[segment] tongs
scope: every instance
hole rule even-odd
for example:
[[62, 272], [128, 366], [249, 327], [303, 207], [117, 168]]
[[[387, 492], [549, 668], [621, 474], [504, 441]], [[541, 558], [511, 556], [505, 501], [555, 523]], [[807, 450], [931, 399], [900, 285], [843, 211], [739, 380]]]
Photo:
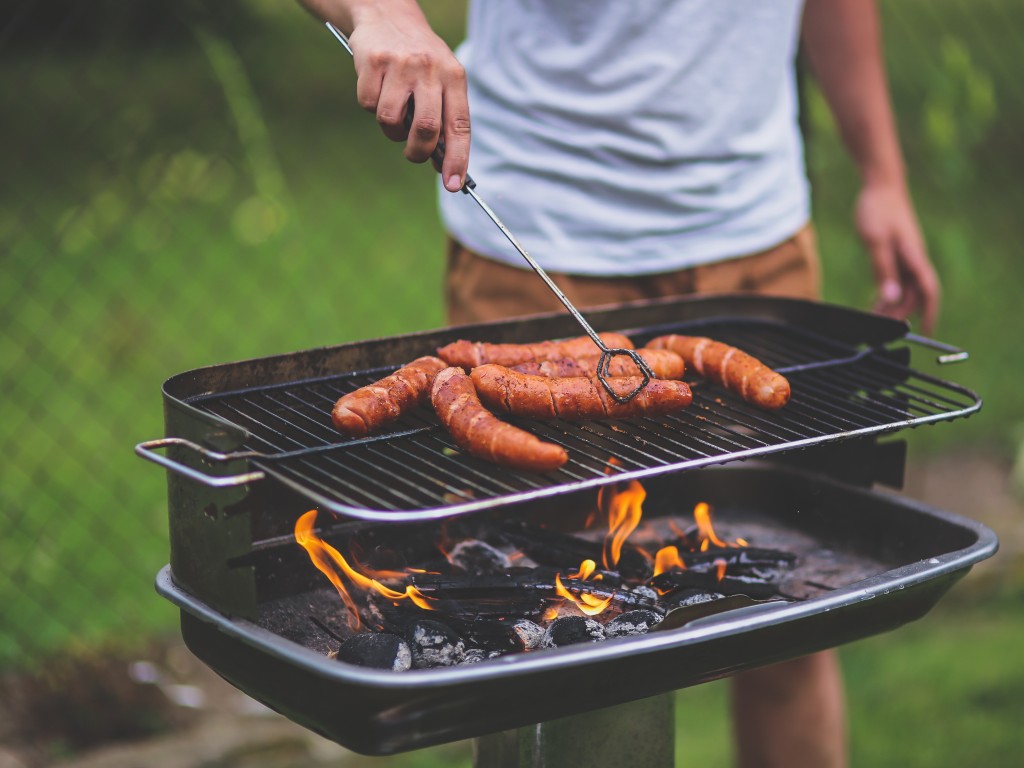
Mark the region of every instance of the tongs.
[[[476, 192], [476, 182], [466, 173], [461, 192], [470, 196], [504, 235], [523, 258], [577, 321], [581, 327], [601, 351], [597, 372], [597, 376], [603, 387], [616, 402], [623, 403], [630, 401], [644, 389], [654, 375], [646, 361], [634, 350], [619, 348], [609, 348], [564, 293], [552, 280], [490, 207]], [[628, 356], [638, 367], [642, 374], [642, 382], [627, 395], [619, 395], [608, 382], [611, 359], [617, 356]], [[327, 28], [349, 53], [353, 54], [348, 38], [330, 22], [326, 22]], [[444, 157], [444, 145], [441, 139], [431, 158], [436, 168], [440, 170]], [[412, 108], [406, 110], [406, 128], [412, 124]]]

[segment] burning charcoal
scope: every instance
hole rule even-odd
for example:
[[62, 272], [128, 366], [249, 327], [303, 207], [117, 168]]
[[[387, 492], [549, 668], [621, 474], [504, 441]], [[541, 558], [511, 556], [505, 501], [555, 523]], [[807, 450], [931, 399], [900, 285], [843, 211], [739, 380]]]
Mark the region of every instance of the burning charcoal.
[[655, 590], [645, 585], [637, 585], [629, 590], [631, 594], [637, 598], [638, 600], [649, 601], [651, 605], [656, 605], [659, 601], [659, 595]]
[[475, 648], [471, 648], [466, 651], [461, 662], [463, 664], [475, 664], [486, 660], [491, 657], [489, 652], [483, 649]]
[[606, 637], [611, 638], [615, 637], [646, 634], [661, 621], [662, 617], [653, 611], [638, 609], [621, 614], [603, 626]]
[[543, 643], [545, 636], [545, 629], [531, 620], [523, 619], [516, 622], [513, 627], [513, 630], [520, 640], [524, 650], [532, 650], [539, 647]]
[[409, 645], [398, 636], [386, 633], [363, 633], [349, 638], [340, 647], [336, 658], [341, 661], [361, 666], [398, 671], [404, 671], [412, 668], [412, 657]]
[[511, 563], [506, 554], [486, 542], [475, 539], [469, 539], [458, 542], [451, 550], [449, 554], [450, 563], [468, 574], [481, 576], [502, 574], [511, 567]]
[[428, 619], [419, 619], [409, 625], [406, 636], [412, 655], [414, 666], [418, 668], [444, 666], [451, 666], [461, 662], [466, 652], [465, 643], [454, 631], [442, 623]]
[[558, 647], [585, 642], [596, 642], [604, 639], [604, 629], [596, 620], [580, 616], [569, 616], [556, 619], [547, 627], [542, 647]]

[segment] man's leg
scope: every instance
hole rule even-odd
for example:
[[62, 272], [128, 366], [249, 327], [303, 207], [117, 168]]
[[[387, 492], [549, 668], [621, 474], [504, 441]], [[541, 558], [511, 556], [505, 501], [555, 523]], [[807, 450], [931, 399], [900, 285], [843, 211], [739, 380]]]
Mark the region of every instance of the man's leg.
[[731, 678], [732, 708], [738, 764], [746, 768], [776, 767], [801, 768], [834, 768], [847, 765], [846, 728], [844, 697], [837, 652], [830, 650], [742, 673]]

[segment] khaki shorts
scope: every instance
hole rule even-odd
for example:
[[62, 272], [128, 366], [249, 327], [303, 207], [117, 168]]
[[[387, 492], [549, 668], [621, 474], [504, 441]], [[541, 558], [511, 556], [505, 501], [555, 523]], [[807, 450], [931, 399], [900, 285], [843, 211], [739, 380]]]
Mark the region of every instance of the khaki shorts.
[[[708, 265], [678, 271], [633, 277], [594, 277], [555, 273], [548, 274], [577, 308], [613, 305], [629, 301], [695, 294], [751, 292], [760, 294], [812, 299], [819, 299], [821, 274], [813, 227], [809, 224], [792, 237], [764, 251]], [[445, 292], [449, 324], [455, 325], [504, 319], [510, 317], [559, 310], [564, 308], [544, 282], [524, 263], [525, 269], [518, 269], [480, 256], [449, 238]]]

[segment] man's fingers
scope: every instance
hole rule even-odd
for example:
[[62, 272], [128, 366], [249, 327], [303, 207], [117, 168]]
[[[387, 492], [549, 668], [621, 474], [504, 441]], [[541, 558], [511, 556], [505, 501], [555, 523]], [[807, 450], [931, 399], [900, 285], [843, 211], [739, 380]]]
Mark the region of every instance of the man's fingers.
[[890, 315], [904, 297], [894, 248], [888, 240], [882, 239], [871, 239], [866, 242], [871, 257], [877, 290], [875, 310]]
[[414, 99], [414, 109], [408, 132], [404, 154], [407, 159], [418, 163], [426, 161], [434, 151], [441, 135], [442, 111], [441, 87], [433, 82], [417, 87]]
[[444, 127], [445, 157], [441, 171], [443, 183], [448, 191], [455, 192], [462, 188], [468, 167], [471, 137], [470, 116], [466, 88], [465, 73], [460, 65], [448, 74], [448, 80], [444, 95]]

